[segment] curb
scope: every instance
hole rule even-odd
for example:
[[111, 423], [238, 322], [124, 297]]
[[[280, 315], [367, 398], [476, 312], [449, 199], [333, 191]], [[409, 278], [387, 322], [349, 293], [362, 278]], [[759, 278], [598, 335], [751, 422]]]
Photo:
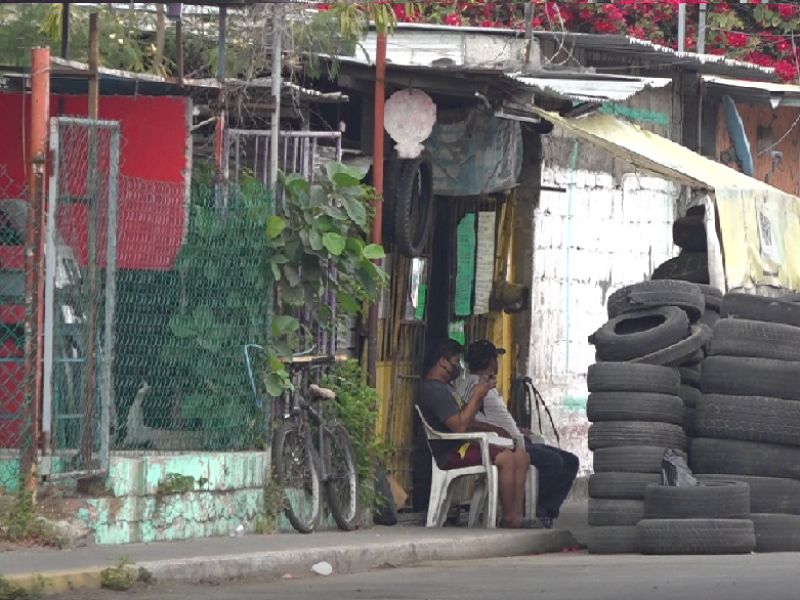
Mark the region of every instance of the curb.
[[[261, 578], [280, 579], [286, 574], [301, 575], [311, 574], [311, 566], [324, 560], [331, 564], [335, 575], [344, 575], [371, 570], [387, 566], [406, 567], [426, 562], [475, 560], [560, 552], [576, 543], [572, 534], [567, 529], [530, 532], [506, 532], [495, 535], [457, 535], [417, 541], [381, 542], [325, 548], [284, 551], [271, 551], [240, 555], [209, 556], [200, 558], [145, 562], [128, 565], [134, 569], [146, 569], [158, 584], [171, 581], [216, 581], [236, 579], [257, 575]], [[81, 570], [4, 576], [10, 584], [30, 590], [39, 588], [39, 574], [49, 583], [43, 594], [63, 593], [80, 588], [99, 589], [101, 568], [94, 567]]]
[[[101, 589], [101, 572], [107, 567], [94, 567], [83, 569], [56, 571], [42, 573], [2, 575], [2, 579], [14, 588], [21, 588], [28, 591], [35, 591], [47, 595], [63, 593], [79, 589]], [[44, 581], [44, 589], [41, 588]]]

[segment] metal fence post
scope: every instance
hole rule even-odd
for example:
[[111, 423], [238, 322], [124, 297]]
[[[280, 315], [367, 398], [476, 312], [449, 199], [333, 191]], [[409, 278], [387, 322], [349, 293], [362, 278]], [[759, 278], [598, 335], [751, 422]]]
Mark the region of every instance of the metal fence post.
[[100, 448], [100, 471], [108, 472], [110, 460], [110, 434], [112, 410], [115, 406], [114, 370], [115, 358], [114, 330], [116, 305], [117, 247], [117, 227], [119, 164], [120, 129], [118, 124], [111, 129], [109, 161], [107, 240], [105, 307], [105, 341], [102, 384], [104, 388], [101, 393]]
[[[42, 433], [46, 449], [52, 441], [53, 429], [53, 376], [55, 355], [54, 351], [55, 325], [55, 283], [57, 275], [57, 257], [56, 234], [59, 188], [59, 168], [60, 164], [59, 141], [59, 122], [56, 117], [50, 120], [50, 167], [45, 246], [45, 300], [44, 343]], [[50, 475], [50, 460], [46, 451], [41, 467], [41, 475]]]

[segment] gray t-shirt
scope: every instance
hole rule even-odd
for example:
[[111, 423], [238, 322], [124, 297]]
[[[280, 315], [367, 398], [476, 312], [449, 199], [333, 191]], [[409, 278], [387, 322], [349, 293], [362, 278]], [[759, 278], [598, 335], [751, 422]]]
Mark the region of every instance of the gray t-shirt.
[[[450, 431], [446, 424], [447, 420], [459, 412], [465, 403], [452, 386], [441, 381], [433, 379], [424, 379], [420, 385], [419, 395], [417, 403], [427, 423], [435, 430], [445, 433]], [[453, 440], [434, 440], [429, 443], [434, 458], [439, 466], [443, 467], [451, 453], [455, 451], [463, 445], [465, 441]]]

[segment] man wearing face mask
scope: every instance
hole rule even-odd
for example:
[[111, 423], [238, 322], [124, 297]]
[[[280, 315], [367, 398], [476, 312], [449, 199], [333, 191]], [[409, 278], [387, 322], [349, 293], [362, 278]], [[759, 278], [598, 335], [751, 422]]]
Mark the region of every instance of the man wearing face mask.
[[[454, 340], [445, 339], [434, 345], [426, 357], [424, 365], [425, 377], [420, 386], [418, 404], [423, 415], [430, 426], [437, 431], [456, 433], [470, 432], [476, 416], [482, 407], [483, 400], [496, 383], [493, 376], [482, 377], [473, 388], [468, 398], [462, 399], [453, 387], [454, 382], [460, 377], [462, 345]], [[523, 519], [523, 506], [525, 486], [530, 460], [523, 446], [516, 447], [512, 441], [498, 436], [497, 443], [491, 443], [489, 448], [492, 461], [498, 469], [498, 492], [503, 514], [502, 526], [508, 528], [540, 528], [539, 522]], [[446, 470], [478, 465], [481, 463], [480, 443], [455, 440], [434, 440], [428, 444], [439, 468]]]

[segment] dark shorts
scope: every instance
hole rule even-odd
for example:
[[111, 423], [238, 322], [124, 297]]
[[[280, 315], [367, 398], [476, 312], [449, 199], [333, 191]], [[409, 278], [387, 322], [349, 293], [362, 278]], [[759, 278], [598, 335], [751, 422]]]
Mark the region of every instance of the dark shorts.
[[[449, 470], [463, 468], [480, 465], [482, 463], [482, 459], [480, 443], [472, 441], [464, 454], [463, 459], [459, 450], [453, 451], [447, 458], [442, 469]], [[498, 455], [511, 448], [489, 444], [489, 450], [490, 458], [493, 463]]]

